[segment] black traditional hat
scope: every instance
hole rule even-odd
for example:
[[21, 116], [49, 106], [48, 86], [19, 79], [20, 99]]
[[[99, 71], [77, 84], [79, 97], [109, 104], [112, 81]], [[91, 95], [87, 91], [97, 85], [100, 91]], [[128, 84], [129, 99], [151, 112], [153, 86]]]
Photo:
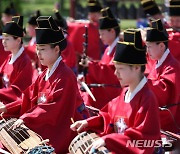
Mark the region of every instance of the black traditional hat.
[[32, 25], [37, 26], [37, 21], [36, 20], [41, 14], [39, 10], [37, 10], [35, 14], [30, 16], [29, 20], [28, 21], [29, 24]]
[[154, 0], [141, 0], [141, 4], [145, 13], [145, 14], [149, 15], [148, 14], [152, 16], [153, 15], [161, 13], [160, 8], [159, 10], [158, 6]]
[[58, 10], [55, 10], [55, 14], [54, 12], [55, 16], [55, 21], [58, 26], [66, 30], [67, 30], [68, 27], [67, 24], [66, 20], [62, 17]]
[[142, 40], [140, 31], [135, 29], [129, 29], [124, 32], [124, 42], [118, 42], [116, 49], [114, 60], [114, 62], [127, 64], [132, 65], [145, 65], [147, 63], [146, 58], [146, 51], [142, 44]]
[[128, 42], [133, 43], [135, 44], [135, 48], [142, 49], [144, 48], [142, 39], [140, 30], [136, 29], [128, 29], [124, 31], [124, 42]]
[[59, 44], [59, 45], [61, 49], [61, 51], [64, 50], [67, 44], [66, 40], [61, 29], [59, 29], [56, 23], [52, 17], [50, 16], [41, 16], [37, 18], [38, 29], [37, 27], [36, 30], [36, 40], [37, 44], [41, 45], [46, 44]]
[[162, 23], [160, 19], [156, 20], [155, 20], [151, 22], [151, 27], [147, 29], [146, 41], [151, 42], [164, 42], [168, 41], [168, 34], [165, 28], [164, 28]]
[[91, 12], [100, 12], [102, 8], [98, 0], [88, 0], [88, 11]]
[[109, 7], [105, 8], [101, 10], [102, 16], [99, 20], [99, 29], [109, 29], [119, 27], [118, 21], [116, 20], [111, 11]]
[[16, 15], [16, 11], [14, 7], [14, 4], [12, 3], [9, 4], [11, 5], [7, 7], [3, 12], [3, 13], [8, 15], [15, 16]]
[[23, 16], [13, 16], [12, 19], [12, 21], [6, 23], [6, 24], [3, 29], [3, 34], [6, 34], [18, 37], [23, 37], [23, 31], [24, 33], [23, 26]]
[[169, 3], [169, 16], [180, 16], [180, 0], [170, 0]]

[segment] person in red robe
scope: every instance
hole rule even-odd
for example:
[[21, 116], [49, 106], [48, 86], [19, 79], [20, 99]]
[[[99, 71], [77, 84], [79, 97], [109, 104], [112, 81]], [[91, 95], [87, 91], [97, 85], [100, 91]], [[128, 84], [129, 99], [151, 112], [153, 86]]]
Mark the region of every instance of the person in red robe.
[[[14, 7], [14, 4], [12, 3], [11, 2], [10, 6], [7, 7], [2, 13], [1, 21], [2, 21], [4, 27], [6, 23], [11, 21], [12, 20], [12, 16], [15, 16], [16, 15], [16, 11]], [[10, 53], [9, 51], [4, 51], [4, 49], [2, 43], [2, 36], [0, 33], [0, 67], [7, 58]]]
[[180, 62], [180, 53], [178, 49], [180, 48], [180, 10], [179, 12], [180, 8], [180, 2], [179, 0], [175, 1], [176, 0], [172, 0], [168, 3], [170, 3], [169, 8], [169, 23], [172, 28], [171, 29], [167, 29], [169, 36], [169, 43], [168, 45], [171, 52], [176, 59]]
[[72, 69], [75, 74], [77, 74], [77, 63], [75, 50], [73, 45], [68, 39], [68, 33], [67, 35], [68, 26], [66, 21], [61, 15], [58, 10], [55, 10], [55, 20], [58, 26], [59, 27], [63, 29], [64, 30], [64, 34], [67, 40], [67, 46], [65, 50], [61, 53], [62, 59], [63, 57], [63, 62]]
[[[103, 17], [99, 20], [100, 25], [99, 29], [100, 33], [100, 37], [104, 44], [108, 45], [100, 61], [89, 60], [85, 59], [85, 63], [83, 58], [81, 64], [88, 67], [88, 72], [86, 75], [86, 83], [89, 84], [93, 83], [98, 84], [108, 84], [108, 86], [104, 87], [97, 87], [91, 88], [91, 90], [93, 94], [97, 101], [93, 101], [90, 96], [83, 93], [81, 94], [83, 95], [85, 99], [85, 103], [90, 106], [96, 107], [96, 108], [100, 109], [105, 106], [105, 104], [117, 96], [118, 96], [121, 89], [117, 78], [114, 74], [115, 69], [113, 63], [112, 63], [115, 52], [116, 45], [119, 40], [120, 27], [117, 21], [112, 14], [109, 8], [102, 9], [102, 13]], [[113, 86], [117, 86], [118, 87], [113, 87]]]
[[28, 44], [28, 45], [25, 46], [26, 52], [30, 58], [32, 63], [33, 69], [33, 78], [32, 81], [33, 79], [33, 83], [41, 72], [42, 74], [42, 71], [46, 68], [44, 67], [40, 64], [40, 63], [36, 53], [36, 38], [35, 29], [37, 28], [37, 24], [36, 20], [41, 14], [39, 10], [37, 10], [35, 14], [31, 15], [28, 20], [27, 27], [26, 26], [27, 33], [31, 38], [31, 39]]
[[72, 44], [73, 45], [76, 52], [77, 57], [78, 61], [82, 57], [83, 51], [83, 44], [84, 40], [83, 35], [85, 32], [85, 26], [89, 27], [88, 28], [88, 37], [87, 56], [88, 56], [94, 60], [100, 60], [102, 53], [103, 51], [104, 53], [104, 46], [101, 41], [99, 37], [99, 33], [98, 29], [99, 25], [99, 19], [101, 16], [101, 10], [102, 8], [98, 0], [88, 0], [87, 6], [88, 16], [88, 20], [77, 20], [69, 21], [68, 24], [68, 30], [69, 36], [68, 34], [68, 39]]
[[[171, 0], [170, 3], [169, 8], [169, 12], [170, 24], [172, 28], [172, 30], [168, 31], [169, 35], [169, 48], [174, 57], [180, 62], [180, 54], [179, 50], [180, 46], [180, 1]], [[180, 105], [179, 105], [177, 110], [179, 114], [176, 114], [176, 118], [174, 119], [179, 119], [180, 115]], [[179, 127], [180, 125], [180, 120], [176, 121], [178, 125]], [[179, 101], [180, 103], [180, 100]]]
[[[158, 140], [160, 136], [159, 113], [158, 108], [157, 101], [155, 96], [148, 86], [147, 79], [144, 75], [145, 65], [146, 61], [146, 57], [145, 48], [143, 48], [139, 36], [134, 32], [137, 42], [133, 43], [127, 42], [118, 42], [116, 51], [114, 59], [114, 64], [116, 68], [115, 73], [121, 84], [124, 87], [119, 96], [111, 101], [100, 111], [98, 116], [92, 117], [86, 120], [78, 121], [71, 125], [71, 129], [75, 131], [90, 130], [97, 132], [100, 136], [100, 139], [92, 143], [91, 152], [98, 148], [102, 146], [106, 146], [108, 150], [114, 154], [120, 153], [127, 154], [147, 153], [149, 154], [153, 153], [154, 149], [153, 147], [140, 146], [138, 147], [127, 146], [129, 141], [134, 141], [143, 140], [141, 141], [149, 140], [151, 141]], [[124, 36], [125, 35], [131, 36], [125, 32]]]
[[180, 68], [180, 64], [172, 55], [169, 49], [168, 48], [168, 35], [166, 31], [163, 27], [161, 20], [156, 20], [152, 22], [152, 24], [151, 28], [147, 30], [146, 42], [147, 50], [148, 53], [151, 59], [156, 60], [156, 62], [152, 68], [152, 69], [148, 76], [148, 81], [149, 85], [155, 94], [158, 100], [158, 103], [161, 110], [160, 113], [161, 127], [163, 130], [167, 130], [176, 133], [180, 131], [176, 123], [177, 120], [177, 123], [180, 119], [175, 119], [176, 114], [179, 114], [178, 107], [179, 100], [180, 96], [180, 71], [179, 73]]
[[0, 34], [0, 67], [7, 58], [10, 53], [9, 51], [4, 51], [4, 48], [2, 44], [2, 34]]
[[[36, 37], [35, 28], [37, 28], [37, 24], [36, 19], [41, 15], [39, 10], [37, 10], [35, 14], [30, 16], [30, 19], [29, 17], [27, 26], [26, 30], [27, 28], [27, 33], [31, 38], [31, 39], [26, 47], [26, 50], [28, 55], [31, 59], [33, 64], [36, 65], [38, 65], [38, 58], [36, 52]], [[34, 66], [37, 67], [39, 66]]]
[[[62, 60], [61, 53], [66, 47], [67, 43], [62, 31], [56, 26], [54, 19], [50, 16], [51, 17], [40, 16], [37, 20], [38, 24], [38, 28], [36, 30], [37, 52], [38, 57], [42, 65], [44, 65], [48, 67], [43, 73], [39, 75], [37, 79], [24, 93], [23, 97], [17, 101], [11, 103], [3, 107], [6, 112], [3, 117], [14, 117], [16, 116], [20, 118], [14, 123], [13, 128], [15, 128], [19, 126], [23, 123], [29, 128], [37, 133], [44, 139], [49, 139], [49, 144], [54, 147], [56, 153], [67, 153], [70, 142], [75, 134], [69, 129], [71, 122], [71, 118], [78, 120], [82, 119], [82, 113], [85, 108], [81, 97], [78, 90], [76, 77], [73, 72], [70, 68], [66, 66]], [[2, 107], [0, 111], [3, 111]]]
[[0, 75], [1, 73], [0, 80], [0, 99], [4, 104], [9, 103], [16, 100], [18, 96], [19, 97], [20, 97], [22, 93], [27, 87], [31, 85], [32, 81], [32, 65], [30, 60], [28, 56], [27, 56], [22, 43], [23, 31], [23, 17], [21, 16], [16, 16], [12, 18], [12, 21], [7, 23], [3, 29], [2, 38], [4, 49], [6, 51], [10, 51], [12, 54], [8, 56], [0, 68]]

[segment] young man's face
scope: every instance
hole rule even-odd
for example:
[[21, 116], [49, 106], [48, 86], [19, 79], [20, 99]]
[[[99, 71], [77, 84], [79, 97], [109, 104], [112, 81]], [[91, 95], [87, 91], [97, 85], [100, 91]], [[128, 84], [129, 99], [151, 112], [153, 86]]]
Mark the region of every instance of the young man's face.
[[114, 74], [116, 75], [122, 87], [127, 86], [128, 86], [133, 82], [134, 76], [138, 73], [133, 69], [135, 68], [128, 66], [130, 65], [124, 64], [115, 63], [115, 65], [114, 63], [116, 69]]
[[180, 16], [171, 16], [170, 19], [170, 24], [172, 28], [180, 29]]
[[158, 44], [155, 42], [146, 42], [147, 51], [149, 56], [150, 56], [151, 59], [155, 60], [159, 60], [162, 56], [163, 52], [161, 50], [160, 44]]
[[51, 68], [51, 67], [57, 59], [59, 56], [59, 47], [57, 46], [54, 48], [50, 48], [52, 47], [48, 44], [44, 45], [37, 45], [36, 47], [36, 51], [41, 64], [50, 68]]
[[2, 43], [4, 47], [4, 50], [7, 51], [11, 51], [18, 47], [19, 47], [19, 41], [21, 40], [17, 39], [14, 39], [13, 36], [9, 35], [4, 35], [3, 33], [2, 38]]
[[111, 45], [115, 39], [116, 37], [116, 35], [114, 29], [109, 29], [111, 30], [99, 30], [100, 38], [105, 45]]

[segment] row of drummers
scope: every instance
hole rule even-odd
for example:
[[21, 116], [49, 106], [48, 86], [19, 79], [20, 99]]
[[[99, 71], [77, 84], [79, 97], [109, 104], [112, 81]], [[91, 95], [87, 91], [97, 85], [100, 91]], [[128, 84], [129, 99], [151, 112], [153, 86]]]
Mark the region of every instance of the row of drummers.
[[[152, 140], [159, 140], [160, 129], [167, 130], [175, 133], [179, 133], [179, 108], [178, 104], [179, 100], [179, 62], [172, 56], [171, 49], [168, 48], [168, 33], [164, 28], [161, 20], [152, 21], [151, 25], [147, 30], [145, 42], [143, 44], [140, 31], [135, 29], [129, 29], [124, 32], [123, 42], [118, 42], [120, 29], [117, 21], [112, 14], [109, 8], [102, 9], [103, 18], [99, 20], [99, 30], [101, 38], [104, 43], [109, 45], [106, 49], [101, 60], [97, 61], [87, 57], [81, 60], [81, 64], [88, 69], [85, 78], [87, 85], [91, 88], [91, 92], [82, 92], [80, 97], [75, 76], [70, 69], [66, 67], [63, 62], [63, 54], [70, 45], [64, 36], [63, 32], [57, 26], [53, 18], [40, 16], [36, 19], [38, 27], [35, 31], [38, 57], [41, 64], [47, 67], [42, 73], [33, 79], [33, 71], [30, 59], [26, 54], [22, 45], [23, 30], [22, 25], [22, 16], [13, 17], [11, 21], [6, 24], [3, 29], [3, 45], [5, 50], [9, 50], [13, 53], [4, 61], [0, 68], [2, 79], [0, 93], [2, 103], [0, 108], [4, 118], [18, 117], [19, 118], [14, 125], [15, 129], [23, 123], [44, 138], [49, 138], [51, 144], [55, 149], [56, 153], [66, 153], [71, 140], [75, 136], [69, 128], [71, 123], [70, 118], [72, 117], [77, 120], [88, 117], [81, 97], [83, 97], [84, 101], [87, 106], [92, 106], [102, 110], [99, 112], [98, 116], [94, 116], [87, 120], [75, 122], [71, 127], [71, 129], [79, 131], [86, 127], [98, 133], [101, 137], [97, 142], [93, 143], [93, 149], [102, 146], [106, 146], [111, 151], [115, 153], [125, 153], [132, 152], [137, 153], [144, 152], [149, 153], [153, 152], [154, 148], [136, 147], [126, 148], [126, 144], [129, 139]], [[91, 93], [95, 96], [94, 100], [90, 97]], [[179, 32], [172, 32], [174, 37]], [[156, 102], [161, 110], [159, 113]], [[177, 47], [174, 52], [179, 53]], [[148, 77], [144, 77], [144, 70]], [[85, 82], [79, 81], [80, 85]], [[146, 48], [142, 45], [146, 43]]]

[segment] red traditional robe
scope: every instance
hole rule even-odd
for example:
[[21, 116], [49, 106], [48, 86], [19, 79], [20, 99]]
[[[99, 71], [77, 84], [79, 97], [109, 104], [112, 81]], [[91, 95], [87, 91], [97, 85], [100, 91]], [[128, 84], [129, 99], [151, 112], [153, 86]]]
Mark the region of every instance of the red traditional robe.
[[100, 134], [100, 135], [105, 141], [106, 147], [115, 154], [121, 154], [119, 153], [128, 154], [149, 154], [153, 153], [153, 148], [131, 147], [132, 146], [126, 147], [128, 139], [129, 141], [137, 140], [155, 140], [159, 139], [160, 135], [159, 117], [159, 113], [157, 105], [157, 101], [154, 95], [146, 83], [139, 92], [136, 93], [134, 97], [129, 103], [125, 102], [124, 98], [128, 88], [124, 88], [119, 96], [111, 101], [100, 111], [100, 115], [95, 117], [88, 118], [88, 129], [92, 130]]
[[61, 54], [63, 58], [64, 63], [72, 69], [75, 70], [76, 68], [76, 57], [75, 50], [71, 42], [69, 41], [67, 41], [67, 46], [65, 50], [63, 50]]
[[[9, 51], [4, 51], [4, 48], [2, 44], [2, 39], [0, 38], [0, 68], [2, 64], [4, 63], [4, 61], [6, 60], [9, 54], [11, 53]], [[1, 36], [0, 36], [1, 37]]]
[[[180, 65], [177, 60], [173, 57], [171, 53], [169, 53], [163, 63], [156, 69], [155, 68], [156, 63], [155, 66], [154, 64], [152, 71], [150, 72], [148, 77], [149, 81], [148, 83], [152, 90], [155, 94], [158, 100], [159, 107], [167, 106], [173, 104], [174, 104], [179, 102], [180, 94]], [[177, 109], [178, 106], [174, 106], [169, 108], [170, 111], [165, 110], [161, 111], [160, 112], [161, 128], [164, 130], [166, 130], [174, 132], [174, 133], [179, 132], [176, 127], [174, 123], [173, 119], [170, 113], [171, 112], [173, 115], [173, 117], [180, 112]], [[175, 119], [179, 121], [180, 119]]]
[[147, 62], [145, 72], [146, 75], [148, 75], [151, 71], [153, 67], [153, 66], [156, 62], [156, 61], [150, 58], [148, 54], [148, 52], [146, 56]]
[[38, 59], [36, 52], [36, 42], [35, 38], [33, 38], [29, 41], [28, 46], [24, 47], [26, 48], [26, 51], [31, 60], [37, 63]]
[[0, 82], [0, 99], [4, 104], [9, 103], [16, 100], [17, 98], [21, 96], [22, 92], [32, 84], [32, 66], [31, 61], [27, 55], [25, 51], [23, 51], [23, 52], [16, 60], [13, 64], [9, 64], [10, 58], [11, 60], [11, 54], [2, 65], [0, 68], [0, 75], [1, 73]]
[[20, 117], [25, 123], [25, 125], [40, 135], [44, 139], [48, 139], [51, 141], [49, 142], [55, 149], [56, 153], [68, 153], [68, 147], [71, 141], [76, 134], [70, 130], [70, 125], [72, 124], [71, 119], [78, 120], [82, 119], [80, 114], [84, 108], [82, 107], [84, 106], [83, 101], [80, 96], [77, 86], [77, 80], [74, 74], [69, 67], [66, 66], [62, 60], [58, 66], [53, 73], [46, 82], [45, 78], [46, 72], [45, 70], [37, 79], [34, 84], [25, 91], [24, 95], [22, 100], [19, 100], [10, 104], [6, 105], [7, 109], [6, 116], [16, 116], [20, 109]]
[[114, 75], [115, 68], [112, 62], [115, 52], [115, 46], [114, 48], [110, 55], [107, 54], [109, 48], [106, 49], [101, 61], [100, 62], [94, 61], [90, 62], [89, 65], [88, 69], [88, 73], [86, 76], [86, 80], [87, 84], [93, 83], [104, 84], [115, 85], [119, 86], [119, 88], [111, 86], [103, 87], [97, 87], [91, 88], [91, 90], [96, 99], [96, 102], [93, 101], [89, 95], [81, 94], [84, 96], [86, 104], [97, 108], [100, 109], [105, 106], [108, 102], [119, 95], [121, 88], [120, 89], [120, 84], [116, 76], [117, 75]]
[[96, 23], [91, 23], [87, 21], [83, 22], [79, 22], [75, 21], [76, 22], [68, 22], [68, 32], [69, 34], [68, 39], [73, 45], [77, 54], [80, 55], [83, 53], [83, 42], [85, 42], [85, 37], [84, 39], [83, 35], [85, 32], [85, 25], [87, 25], [88, 29], [88, 48], [87, 55], [91, 58], [95, 60], [99, 60], [101, 56], [101, 50], [102, 43], [99, 37], [98, 24]]
[[169, 47], [169, 48], [173, 56], [180, 62], [180, 32], [171, 31], [170, 33], [169, 31], [169, 45], [168, 43]]

